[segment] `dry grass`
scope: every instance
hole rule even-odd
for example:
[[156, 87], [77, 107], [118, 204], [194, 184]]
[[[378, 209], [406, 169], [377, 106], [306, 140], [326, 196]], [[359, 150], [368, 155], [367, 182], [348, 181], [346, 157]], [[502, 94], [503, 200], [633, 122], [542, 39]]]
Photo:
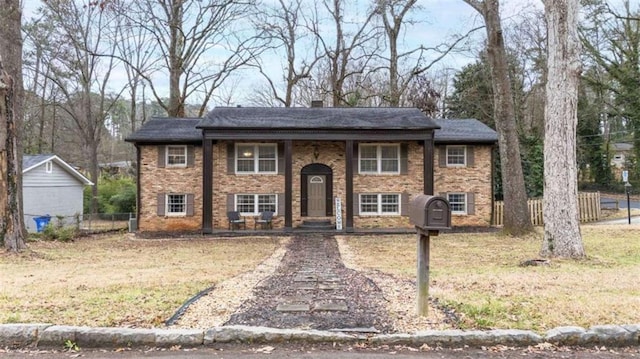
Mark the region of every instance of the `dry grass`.
[[0, 323], [25, 322], [42, 322], [71, 325], [151, 327], [162, 325], [184, 301], [204, 289], [253, 268], [272, 253], [278, 245], [277, 240], [270, 238], [246, 238], [175, 240], [132, 240], [123, 234], [89, 239], [84, 239], [69, 243], [49, 242], [34, 242], [29, 244], [29, 251], [20, 255], [0, 254]]
[[[589, 326], [599, 324], [637, 323], [640, 310], [640, 287], [637, 282], [640, 277], [640, 226], [600, 226], [584, 226], [582, 232], [589, 257], [584, 260], [553, 260], [549, 266], [518, 266], [522, 261], [536, 258], [541, 245], [541, 233], [525, 239], [505, 237], [494, 234], [449, 234], [431, 238], [431, 295], [457, 311], [462, 318], [461, 326], [468, 328], [516, 328], [543, 331], [557, 326], [570, 325]], [[381, 271], [405, 279], [415, 279], [416, 237], [410, 236], [388, 236], [354, 237], [346, 241], [355, 253], [358, 263], [362, 268]]]

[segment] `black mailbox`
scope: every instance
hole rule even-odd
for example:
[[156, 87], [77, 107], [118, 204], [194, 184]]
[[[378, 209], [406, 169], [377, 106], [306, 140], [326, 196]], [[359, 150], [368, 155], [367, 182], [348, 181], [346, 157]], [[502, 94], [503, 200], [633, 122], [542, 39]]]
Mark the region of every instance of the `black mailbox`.
[[424, 230], [442, 230], [451, 228], [451, 214], [450, 205], [446, 198], [421, 194], [415, 197], [411, 202], [409, 215], [411, 223]]

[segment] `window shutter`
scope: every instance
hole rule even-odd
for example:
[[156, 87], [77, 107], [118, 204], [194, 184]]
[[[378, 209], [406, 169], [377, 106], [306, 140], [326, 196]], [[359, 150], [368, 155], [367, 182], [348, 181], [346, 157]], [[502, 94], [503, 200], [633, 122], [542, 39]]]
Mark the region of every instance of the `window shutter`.
[[355, 216], [359, 216], [360, 214], [359, 208], [360, 210], [359, 203], [359, 193], [354, 193], [354, 197], [353, 206], [354, 206], [353, 211]]
[[400, 146], [400, 174], [405, 176], [408, 172], [408, 144], [403, 142]]
[[440, 146], [439, 149], [439, 167], [446, 167], [447, 163], [446, 158], [447, 150], [446, 146]]
[[234, 202], [235, 198], [234, 194], [230, 193], [231, 194], [227, 194], [227, 211], [235, 211], [235, 209]]
[[466, 198], [467, 196], [467, 214], [470, 215], [474, 215], [475, 213], [475, 197], [473, 192], [468, 192]]
[[400, 202], [401, 200], [401, 206], [400, 211], [401, 216], [408, 216], [409, 214], [409, 201], [410, 203], [409, 196], [410, 198], [409, 193], [405, 192], [404, 191], [401, 195]]
[[166, 212], [165, 205], [165, 193], [158, 193], [157, 196], [157, 215], [160, 216], [165, 216]]
[[232, 142], [227, 144], [227, 173], [230, 174], [234, 174], [235, 172], [235, 144]]
[[188, 146], [187, 147], [187, 167], [192, 167], [194, 166], [195, 156], [195, 150], [194, 146], [190, 145]]
[[467, 167], [474, 167], [474, 146], [466, 146], [466, 153], [467, 157], [466, 159]]
[[187, 194], [186, 197], [186, 216], [193, 216], [194, 214], [194, 194]]
[[359, 157], [358, 153], [359, 145], [358, 143], [354, 142], [353, 155], [353, 173], [354, 175], [359, 174]]
[[281, 175], [285, 174], [285, 154], [284, 156], [285, 148], [284, 143], [278, 143], [277, 148], [277, 152], [278, 164], [277, 173]]
[[157, 146], [158, 157], [157, 162], [157, 167], [159, 168], [163, 168], [166, 166], [165, 161], [166, 147], [161, 145], [159, 146]]
[[284, 216], [285, 214], [285, 197], [284, 193], [278, 193], [277, 196], [277, 212], [279, 216]]
[[305, 218], [308, 214], [307, 209], [308, 211], [308, 198], [307, 200], [308, 194], [308, 176], [306, 175], [301, 175], [301, 192], [302, 196], [300, 200], [301, 212], [301, 216]]

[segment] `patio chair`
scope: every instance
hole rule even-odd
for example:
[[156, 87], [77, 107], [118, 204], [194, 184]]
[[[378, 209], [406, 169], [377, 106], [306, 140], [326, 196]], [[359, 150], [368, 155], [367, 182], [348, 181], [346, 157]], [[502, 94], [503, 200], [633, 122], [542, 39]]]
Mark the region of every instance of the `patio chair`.
[[274, 213], [273, 211], [263, 211], [265, 212], [261, 212], [259, 217], [255, 219], [254, 226], [254, 230], [257, 229], [258, 224], [260, 224], [263, 229], [267, 227], [272, 230], [272, 220]]
[[246, 223], [245, 219], [241, 218], [240, 213], [237, 211], [231, 211], [227, 212], [227, 214], [228, 219], [229, 223], [229, 230], [233, 230], [237, 227], [239, 230], [241, 225], [246, 229]]

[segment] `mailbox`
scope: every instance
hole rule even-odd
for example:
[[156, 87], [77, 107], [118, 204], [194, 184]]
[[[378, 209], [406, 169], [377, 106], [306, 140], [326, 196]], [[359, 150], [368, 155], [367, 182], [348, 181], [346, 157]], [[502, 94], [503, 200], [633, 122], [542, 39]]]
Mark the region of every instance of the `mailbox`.
[[424, 230], [442, 230], [451, 228], [451, 214], [450, 205], [446, 198], [421, 194], [411, 201], [410, 206], [409, 218], [411, 223]]

